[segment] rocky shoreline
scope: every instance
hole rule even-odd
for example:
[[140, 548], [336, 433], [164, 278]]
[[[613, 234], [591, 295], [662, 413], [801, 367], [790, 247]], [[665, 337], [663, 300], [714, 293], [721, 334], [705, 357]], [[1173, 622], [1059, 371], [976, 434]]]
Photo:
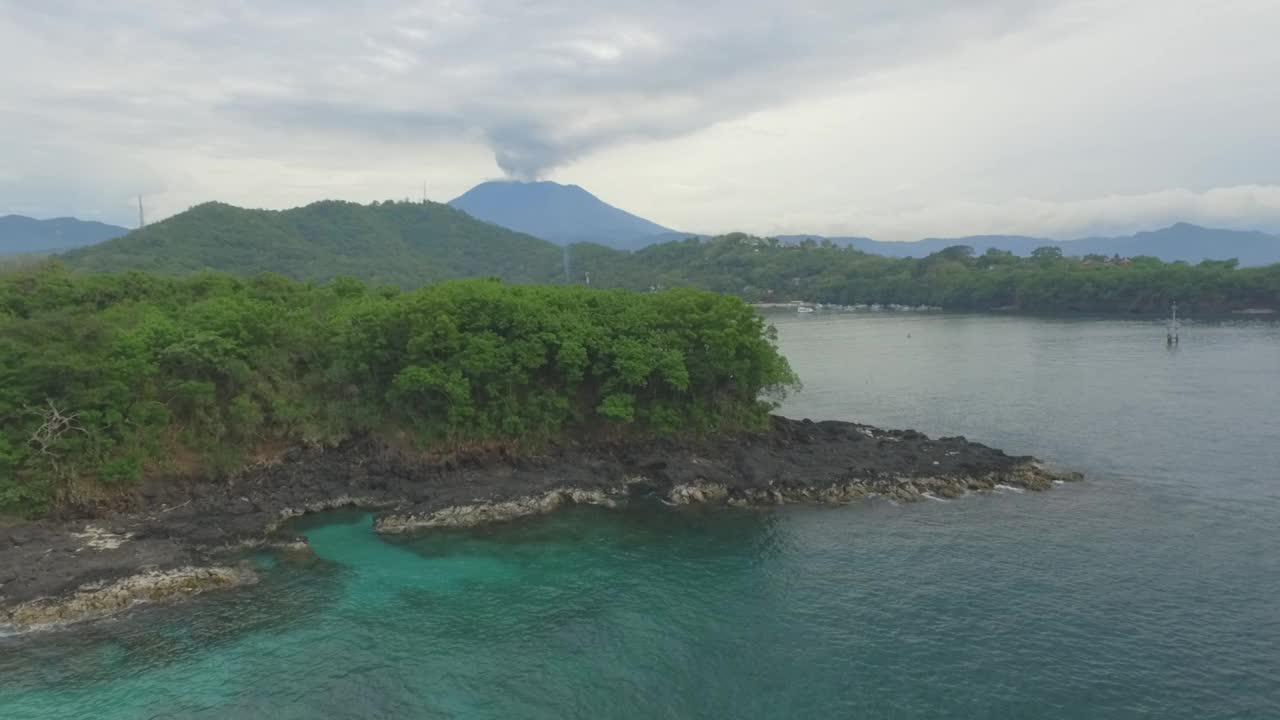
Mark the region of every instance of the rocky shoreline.
[[549, 512], [568, 504], [616, 506], [638, 496], [656, 496], [675, 506], [699, 503], [744, 507], [801, 503], [842, 503], [875, 496], [901, 501], [954, 496], [1006, 486], [1040, 491], [1081, 476], [1048, 470], [1032, 457], [1016, 456], [958, 437], [933, 439], [914, 431], [888, 431], [854, 423], [798, 421], [775, 416], [766, 432], [721, 435], [697, 440], [658, 439], [616, 444], [564, 445], [536, 455], [480, 454], [444, 462], [412, 457], [371, 440], [329, 450], [295, 450], [276, 463], [248, 468], [229, 480], [200, 482], [158, 481], [108, 505], [73, 508], [61, 520], [0, 527], [0, 630], [21, 631], [106, 616], [140, 603], [169, 601], [254, 581], [254, 571], [241, 561], [246, 550], [265, 546], [305, 551], [305, 541], [286, 532], [285, 521], [305, 514], [347, 506], [375, 511], [375, 530], [388, 535], [442, 527], [468, 527]]

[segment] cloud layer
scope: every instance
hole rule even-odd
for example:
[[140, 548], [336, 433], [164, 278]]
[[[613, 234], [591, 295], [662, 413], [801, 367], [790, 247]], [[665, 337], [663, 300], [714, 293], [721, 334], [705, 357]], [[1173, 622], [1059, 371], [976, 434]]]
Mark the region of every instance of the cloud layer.
[[1101, 2], [1082, 0], [917, 0], [897, 3], [814, 0], [687, 3], [673, 0], [601, 3], [584, 0], [355, 0], [201, 3], [179, 0], [105, 4], [91, 0], [0, 2], [0, 63], [22, 71], [0, 76], [8, 111], [0, 119], [0, 212], [68, 213], [126, 222], [139, 192], [163, 215], [212, 197], [277, 208], [331, 195], [361, 200], [428, 192], [442, 200], [493, 174], [576, 182], [629, 209], [690, 230], [817, 231], [899, 238], [986, 230], [1059, 234], [1185, 220], [1280, 227], [1280, 143], [1271, 125], [1280, 112], [1280, 51], [1265, 30], [1280, 23], [1275, 3], [1243, 0], [1214, 7], [1189, 0]]

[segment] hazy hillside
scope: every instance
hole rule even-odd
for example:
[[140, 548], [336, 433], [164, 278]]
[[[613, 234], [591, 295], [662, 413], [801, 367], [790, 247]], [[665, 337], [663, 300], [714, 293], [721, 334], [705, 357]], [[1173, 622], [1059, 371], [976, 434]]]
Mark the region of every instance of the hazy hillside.
[[63, 259], [72, 267], [94, 271], [150, 270], [165, 273], [181, 273], [208, 269], [247, 274], [272, 271], [297, 279], [322, 280], [342, 275], [411, 288], [442, 279], [492, 275], [514, 282], [543, 282], [563, 278], [563, 251], [551, 243], [477, 220], [460, 211], [439, 203], [386, 202], [367, 205], [336, 201], [325, 201], [285, 211], [251, 210], [220, 203], [207, 203], [112, 241], [67, 253]]
[[0, 255], [37, 254], [61, 251], [91, 245], [127, 234], [127, 229], [94, 221], [84, 221], [70, 217], [43, 220], [17, 215], [0, 216]]
[[1243, 266], [1255, 266], [1280, 262], [1280, 236], [1259, 232], [1207, 228], [1187, 223], [1179, 223], [1160, 230], [1137, 233], [1131, 236], [1108, 238], [1087, 238], [1063, 243], [1064, 252], [1075, 255], [1083, 255], [1091, 253], [1131, 257], [1144, 255], [1158, 257], [1166, 261], [1182, 260], [1195, 263], [1207, 259], [1220, 259], [1237, 258]]
[[681, 234], [610, 205], [577, 185], [563, 185], [552, 182], [520, 182], [496, 181], [480, 184], [448, 203], [479, 219], [563, 245], [578, 242], [592, 242], [619, 249], [637, 249]]

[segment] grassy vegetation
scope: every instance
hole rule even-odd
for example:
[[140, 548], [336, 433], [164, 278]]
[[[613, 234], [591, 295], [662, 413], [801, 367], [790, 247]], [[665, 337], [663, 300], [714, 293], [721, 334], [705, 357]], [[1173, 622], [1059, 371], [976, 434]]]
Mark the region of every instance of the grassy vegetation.
[[146, 477], [231, 472], [265, 449], [299, 445], [327, 446], [370, 434], [425, 451], [445, 452], [477, 444], [547, 442], [567, 436], [702, 432], [764, 423], [771, 401], [796, 381], [764, 321], [738, 298], [691, 290], [643, 294], [565, 286], [511, 286], [489, 280], [454, 281], [406, 293], [345, 278], [305, 285], [271, 273], [248, 278], [206, 272], [177, 278], [145, 273], [79, 274], [53, 264], [0, 276], [0, 465], [0, 512], [35, 514], [61, 503], [120, 490]]

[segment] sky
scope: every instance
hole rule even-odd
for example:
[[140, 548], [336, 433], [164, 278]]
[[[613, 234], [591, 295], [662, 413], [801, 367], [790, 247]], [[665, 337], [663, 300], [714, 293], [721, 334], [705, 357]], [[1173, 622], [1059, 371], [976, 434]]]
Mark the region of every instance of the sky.
[[249, 207], [288, 208], [321, 199], [453, 198], [479, 182], [503, 177], [579, 184], [608, 202], [669, 227], [695, 232], [811, 233], [895, 240], [991, 233], [1031, 234], [1060, 238], [1151, 229], [1178, 221], [1280, 232], [1280, 4], [1273, 0], [725, 0], [272, 0], [0, 0], [0, 213], [78, 217], [135, 226], [140, 194], [150, 222], [212, 199]]

